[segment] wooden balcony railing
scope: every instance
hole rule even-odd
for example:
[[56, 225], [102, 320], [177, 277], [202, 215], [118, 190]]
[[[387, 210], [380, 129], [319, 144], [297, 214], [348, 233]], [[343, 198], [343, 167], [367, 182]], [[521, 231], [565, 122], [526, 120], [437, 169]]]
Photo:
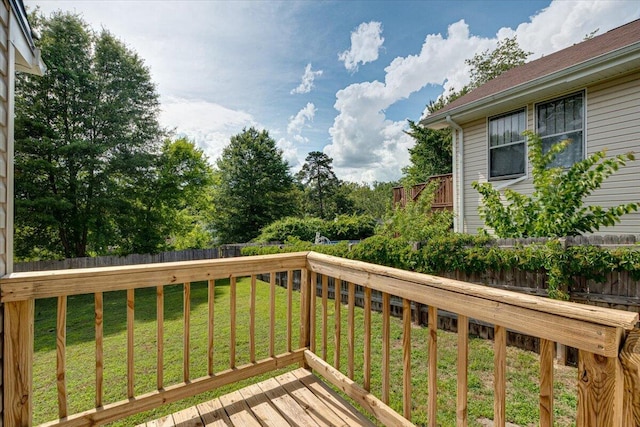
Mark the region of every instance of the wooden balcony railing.
[[423, 183], [417, 184], [407, 190], [401, 186], [393, 188], [393, 205], [404, 207], [410, 201], [414, 201], [418, 199], [426, 187], [435, 181], [437, 184], [434, 194], [434, 199], [431, 205], [432, 210], [453, 210], [453, 174], [444, 174], [442, 175], [436, 175], [429, 177], [428, 181]]
[[[438, 409], [437, 370], [438, 341], [436, 331], [438, 309], [458, 314], [457, 401], [457, 425], [467, 426], [468, 364], [468, 318], [473, 318], [495, 324], [494, 363], [494, 424], [505, 426], [507, 368], [506, 329], [540, 337], [540, 426], [553, 426], [553, 355], [555, 342], [579, 348], [577, 426], [631, 426], [639, 421], [637, 397], [639, 359], [637, 337], [626, 339], [638, 320], [637, 314], [540, 298], [447, 279], [338, 258], [311, 252], [255, 257], [31, 273], [15, 273], [0, 279], [5, 324], [4, 347], [4, 426], [31, 426], [33, 413], [34, 308], [36, 299], [57, 298], [56, 371], [58, 418], [42, 425], [83, 426], [103, 424], [294, 364], [308, 366], [361, 405], [384, 425], [412, 425], [411, 339], [411, 301], [428, 306], [428, 424], [435, 427]], [[95, 406], [75, 413], [69, 411], [66, 362], [67, 300], [72, 295], [93, 295], [95, 317], [95, 355]], [[126, 293], [126, 397], [116, 402], [105, 399], [104, 324], [111, 314], [105, 307], [103, 296], [113, 290]], [[136, 291], [155, 288], [157, 337], [154, 389], [139, 392], [136, 382], [136, 347], [142, 345], [135, 337]], [[169, 385], [162, 376], [168, 361], [164, 359], [165, 287], [183, 284], [182, 379]], [[193, 377], [191, 314], [191, 284], [206, 281], [208, 336], [203, 364], [207, 366], [205, 376]], [[402, 415], [387, 406], [391, 389], [390, 300], [402, 300]], [[229, 328], [225, 369], [219, 369], [221, 356], [213, 347], [221, 345], [213, 336], [220, 324], [214, 321], [215, 306], [229, 304], [230, 317], [222, 325]], [[372, 339], [382, 341], [380, 394], [371, 390], [373, 358], [371, 352]], [[371, 325], [371, 294], [380, 293], [382, 300], [382, 336], [374, 336]], [[365, 299], [362, 339], [356, 339], [355, 286], [363, 287]], [[347, 290], [347, 331], [342, 329], [341, 298], [335, 298], [333, 311], [329, 303], [329, 286]], [[266, 298], [256, 303], [257, 274], [269, 273]], [[215, 300], [218, 279], [229, 279], [229, 300]], [[287, 286], [283, 297], [276, 297], [276, 273], [287, 272]], [[256, 349], [257, 330], [265, 326], [269, 349]], [[240, 286], [247, 286], [248, 304], [240, 306], [237, 299]], [[277, 318], [276, 309], [281, 303], [286, 307], [284, 319]], [[248, 314], [248, 326], [237, 324], [239, 314]], [[300, 277], [299, 292], [294, 289], [293, 276]], [[340, 349], [346, 349], [346, 367], [339, 362], [344, 359]], [[328, 349], [332, 340], [334, 345], [332, 361]], [[362, 356], [361, 373], [355, 359]], [[248, 351], [237, 351], [239, 344]]]

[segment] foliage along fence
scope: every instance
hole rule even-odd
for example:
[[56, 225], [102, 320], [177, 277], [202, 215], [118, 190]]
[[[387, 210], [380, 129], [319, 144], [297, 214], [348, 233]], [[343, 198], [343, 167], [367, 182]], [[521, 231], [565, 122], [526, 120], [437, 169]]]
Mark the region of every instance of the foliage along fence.
[[[640, 313], [640, 281], [627, 271], [613, 271], [605, 274], [602, 281], [582, 276], [573, 276], [567, 290], [570, 301]], [[41, 261], [15, 264], [14, 271], [31, 271], [123, 265], [206, 259], [242, 257], [242, 249], [254, 244], [236, 244], [201, 250], [190, 250], [160, 253], [153, 255], [131, 255], [124, 257], [113, 256], [90, 258], [81, 258], [58, 261]], [[533, 295], [546, 296], [548, 287], [548, 276], [545, 270], [525, 271], [516, 267], [511, 267], [498, 270], [488, 269], [482, 272], [467, 272], [456, 270], [439, 274], [448, 278], [482, 284], [492, 287]], [[636, 243], [636, 236], [581, 236], [564, 239], [563, 243], [565, 247], [578, 246], [593, 246], [612, 249], [623, 248], [640, 248]], [[529, 336], [509, 332], [507, 337], [509, 345], [533, 351], [539, 352], [539, 340]], [[492, 339], [494, 335], [493, 325], [470, 319], [469, 326], [469, 333], [475, 336]], [[495, 242], [495, 246], [506, 249], [521, 245], [542, 244], [547, 239], [503, 239]], [[457, 316], [451, 313], [441, 312], [438, 318], [439, 328], [451, 331], [457, 331]], [[412, 306], [412, 317], [417, 324], [426, 325], [428, 321], [427, 307]], [[573, 349], [558, 348], [558, 361], [574, 364], [577, 360], [577, 354]], [[381, 310], [382, 299], [374, 294], [372, 298], [372, 310]], [[392, 300], [390, 309], [393, 315], [402, 316], [401, 304], [396, 308]], [[356, 305], [364, 306], [362, 290], [356, 290]], [[276, 283], [286, 286], [287, 280], [285, 276], [279, 276]], [[277, 244], [270, 244], [268, 250], [275, 251], [283, 247]], [[299, 289], [298, 277], [294, 277], [294, 288]], [[330, 296], [334, 295], [333, 283], [330, 281]], [[346, 301], [346, 290], [342, 289], [342, 301]], [[316, 295], [320, 295], [321, 290], [319, 286]], [[418, 244], [414, 249], [420, 249]]]
[[125, 256], [107, 256], [93, 257], [73, 258], [61, 260], [47, 260], [23, 262], [14, 264], [14, 272], [23, 272], [55, 270], [85, 268], [142, 264], [210, 259], [227, 258], [237, 257], [241, 256], [241, 249], [246, 246], [254, 246], [251, 244], [230, 244], [206, 249], [192, 249], [177, 251], [164, 252], [156, 254], [132, 254]]

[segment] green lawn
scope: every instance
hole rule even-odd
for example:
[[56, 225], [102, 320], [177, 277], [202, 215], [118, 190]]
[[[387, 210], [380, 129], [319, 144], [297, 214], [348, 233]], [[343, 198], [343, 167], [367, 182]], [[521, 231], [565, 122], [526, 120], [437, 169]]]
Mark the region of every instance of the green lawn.
[[[69, 412], [73, 413], [93, 408], [95, 396], [95, 356], [93, 306], [93, 295], [69, 297], [67, 327], [67, 386], [69, 393]], [[37, 300], [36, 305], [34, 375], [34, 422], [38, 424], [57, 417], [55, 330], [56, 300]], [[126, 292], [111, 292], [104, 295], [104, 402], [109, 403], [124, 399], [126, 395]], [[508, 348], [508, 389], [507, 420], [522, 426], [538, 424], [538, 357], [534, 353]], [[151, 391], [156, 387], [156, 289], [136, 290], [135, 354], [136, 370], [135, 377], [136, 395]], [[493, 405], [492, 389], [493, 363], [492, 342], [471, 338], [469, 366], [469, 425], [481, 425], [477, 420], [492, 417]], [[182, 373], [183, 298], [181, 285], [165, 286], [165, 304], [164, 373], [165, 385], [181, 382]], [[443, 426], [455, 425], [456, 368], [456, 334], [438, 331], [438, 423]], [[191, 284], [191, 378], [206, 375], [207, 307], [207, 289], [205, 283]], [[419, 425], [426, 424], [427, 400], [427, 350], [428, 330], [416, 326], [412, 331], [413, 421]], [[216, 282], [215, 305], [215, 348], [216, 368], [219, 372], [229, 367], [229, 280]], [[576, 401], [576, 369], [560, 367], [556, 369], [556, 424], [564, 426], [574, 425]], [[237, 287], [237, 364], [249, 363], [249, 279], [239, 279]], [[391, 324], [392, 354], [391, 407], [402, 412], [402, 331], [400, 319], [393, 319]], [[172, 404], [113, 424], [127, 427], [229, 392], [253, 382], [255, 378]], [[258, 359], [268, 357], [269, 285], [259, 281], [257, 288], [256, 354]], [[380, 373], [382, 316], [378, 313], [372, 313], [372, 347], [373, 363], [371, 391], [380, 397], [381, 378]], [[277, 287], [276, 354], [286, 351], [286, 290]], [[356, 374], [356, 381], [362, 382], [363, 309], [356, 308]], [[347, 360], [347, 309], [342, 305], [341, 370], [346, 374]], [[299, 294], [295, 291], [293, 301], [293, 343], [295, 348], [298, 342]], [[321, 305], [318, 299], [317, 335], [319, 355], [321, 334]], [[329, 337], [333, 337], [333, 300], [329, 305]], [[328, 360], [333, 361], [333, 345], [329, 345]]]

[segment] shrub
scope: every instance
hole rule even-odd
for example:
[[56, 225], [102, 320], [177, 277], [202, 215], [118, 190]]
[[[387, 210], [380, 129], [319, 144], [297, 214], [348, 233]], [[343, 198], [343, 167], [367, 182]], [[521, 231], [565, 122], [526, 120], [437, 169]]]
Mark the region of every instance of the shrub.
[[301, 218], [297, 217], [290, 217], [274, 222], [262, 229], [260, 235], [254, 241], [263, 243], [276, 241], [283, 242], [292, 237], [297, 238], [303, 241], [311, 242], [315, 242], [315, 237], [317, 232], [331, 240], [337, 241], [346, 240], [359, 240], [370, 236], [374, 234], [376, 223], [374, 219], [369, 215], [342, 215], [333, 220], [323, 220], [318, 218], [310, 217]]
[[292, 217], [288, 217], [272, 223], [262, 229], [260, 235], [254, 240], [257, 242], [282, 242], [286, 241], [288, 237], [295, 237], [301, 240], [311, 242], [315, 241], [316, 232], [325, 233], [326, 227], [325, 221], [318, 218], [306, 217], [307, 218]]
[[389, 237], [401, 237], [407, 241], [418, 242], [426, 241], [438, 236], [448, 235], [451, 231], [453, 222], [453, 213], [448, 211], [432, 211], [432, 203], [434, 199], [434, 193], [438, 183], [434, 182], [426, 186], [418, 199], [414, 201], [409, 201], [404, 208], [400, 207], [396, 208], [384, 218], [384, 222], [378, 230], [378, 233]]
[[481, 194], [483, 203], [479, 211], [487, 226], [492, 227], [497, 236], [504, 238], [533, 237], [562, 237], [597, 231], [601, 226], [612, 226], [619, 222], [622, 215], [638, 210], [640, 203], [633, 202], [608, 208], [597, 206], [584, 206], [584, 198], [600, 187], [605, 179], [634, 158], [633, 153], [622, 154], [611, 158], [606, 158], [606, 151], [602, 150], [566, 169], [559, 167], [550, 167], [555, 157], [570, 144], [572, 140], [564, 140], [552, 146], [548, 152], [544, 153], [540, 137], [532, 132], [527, 131], [529, 151], [529, 159], [532, 165], [532, 172], [534, 191], [530, 197], [509, 189], [505, 190], [503, 195], [489, 183], [473, 182], [472, 186]]

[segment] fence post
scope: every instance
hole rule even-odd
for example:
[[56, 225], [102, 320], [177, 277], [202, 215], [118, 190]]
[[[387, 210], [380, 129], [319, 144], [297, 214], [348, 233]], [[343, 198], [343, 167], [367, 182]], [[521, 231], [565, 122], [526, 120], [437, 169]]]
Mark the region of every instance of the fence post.
[[578, 365], [578, 394], [577, 427], [623, 427], [623, 408], [624, 380], [621, 364], [617, 357], [607, 357], [580, 350]]
[[32, 367], [34, 335], [34, 299], [25, 301], [10, 302], [4, 303], [4, 325], [5, 331], [4, 342], [4, 426], [32, 426]]

